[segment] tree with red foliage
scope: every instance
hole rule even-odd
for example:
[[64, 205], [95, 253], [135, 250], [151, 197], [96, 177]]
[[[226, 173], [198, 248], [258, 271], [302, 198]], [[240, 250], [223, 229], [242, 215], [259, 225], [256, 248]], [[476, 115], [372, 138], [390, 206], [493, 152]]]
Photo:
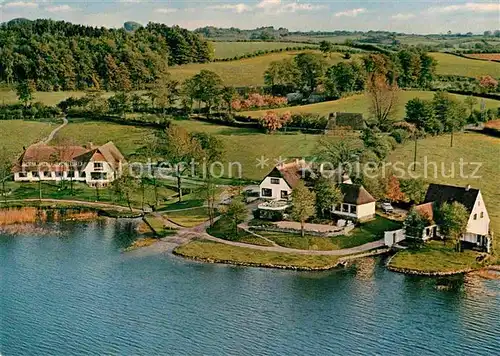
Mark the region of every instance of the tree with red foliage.
[[386, 198], [392, 201], [393, 202], [401, 201], [405, 199], [405, 195], [404, 194], [401, 190], [399, 180], [395, 175], [391, 175], [388, 179], [387, 183], [386, 192]]
[[283, 125], [291, 120], [291, 113], [289, 112], [284, 113], [281, 117], [274, 111], [267, 111], [266, 115], [263, 116], [259, 121], [262, 127], [265, 128], [268, 133], [273, 133], [283, 127]]
[[480, 81], [479, 84], [482, 89], [487, 92], [490, 91], [492, 91], [496, 89], [498, 85], [498, 81], [492, 77], [488, 75], [480, 77]]

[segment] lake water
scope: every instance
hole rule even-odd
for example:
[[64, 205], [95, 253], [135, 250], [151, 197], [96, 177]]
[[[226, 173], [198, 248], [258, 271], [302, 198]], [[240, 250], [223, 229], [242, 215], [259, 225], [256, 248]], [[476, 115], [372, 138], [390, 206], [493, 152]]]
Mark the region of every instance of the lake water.
[[[39, 235], [0, 236], [0, 352], [1, 356], [20, 355], [85, 355], [89, 354], [136, 355], [318, 355], [432, 355], [498, 355], [500, 351], [500, 282], [471, 277], [442, 280], [405, 276], [384, 270], [381, 260], [367, 259], [348, 269], [317, 273], [310, 273], [194, 263], [169, 255], [136, 251], [127, 254], [119, 252], [135, 235], [131, 223], [101, 220], [88, 223], [65, 223], [47, 226], [60, 232]], [[450, 287], [444, 290], [435, 286], [444, 282]]]

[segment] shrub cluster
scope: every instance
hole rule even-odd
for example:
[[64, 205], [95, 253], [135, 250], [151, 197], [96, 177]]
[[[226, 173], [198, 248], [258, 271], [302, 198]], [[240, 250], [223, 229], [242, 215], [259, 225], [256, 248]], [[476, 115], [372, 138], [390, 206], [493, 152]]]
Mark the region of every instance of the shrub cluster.
[[46, 120], [50, 120], [60, 116], [62, 112], [56, 107], [47, 106], [39, 102], [37, 102], [29, 106], [25, 106], [21, 104], [17, 104], [3, 105], [0, 106], [0, 120], [39, 120], [37, 121]]
[[269, 95], [264, 95], [257, 93], [250, 93], [246, 99], [236, 99], [232, 101], [231, 106], [233, 110], [238, 111], [253, 109], [272, 108], [276, 108], [286, 106], [288, 102], [285, 97], [281, 97]]

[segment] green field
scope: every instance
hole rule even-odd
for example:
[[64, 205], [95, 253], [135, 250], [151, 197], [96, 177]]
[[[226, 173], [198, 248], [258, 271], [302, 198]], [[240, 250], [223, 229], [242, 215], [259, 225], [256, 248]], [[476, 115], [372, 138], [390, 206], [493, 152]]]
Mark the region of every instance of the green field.
[[232, 58], [236, 56], [239, 56], [253, 53], [260, 50], [271, 50], [284, 49], [288, 47], [309, 46], [313, 46], [302, 43], [288, 42], [222, 42], [216, 41], [218, 42], [212, 42], [214, 49], [215, 58], [217, 59]]
[[23, 146], [28, 146], [33, 143], [35, 143], [48, 136], [51, 131], [57, 126], [57, 124], [26, 121], [14, 120], [0, 120], [0, 149], [4, 149], [7, 150], [8, 154], [14, 156], [19, 154], [22, 152]]
[[[296, 106], [292, 107], [273, 110], [279, 113], [283, 113], [289, 111], [292, 113], [312, 113], [326, 116], [332, 112], [354, 112], [363, 113], [367, 119], [370, 115], [369, 109], [370, 107], [370, 100], [368, 96], [363, 94], [343, 98], [338, 100], [300, 106]], [[405, 106], [408, 101], [413, 98], [418, 97], [422, 99], [432, 99], [435, 92], [425, 91], [400, 91], [396, 111], [394, 117], [401, 120], [405, 114]], [[262, 117], [269, 110], [261, 110], [259, 111], [250, 111], [238, 113], [241, 115], [257, 118]], [[489, 99], [484, 99], [487, 108], [498, 108], [500, 105], [500, 101]], [[462, 95], [449, 94], [462, 101], [467, 97]], [[476, 109], [480, 109], [480, 104], [478, 104]]]
[[[270, 54], [236, 61], [224, 62], [215, 62], [200, 64], [188, 64], [180, 66], [171, 67], [170, 72], [173, 78], [177, 80], [182, 81], [197, 74], [200, 70], [204, 69], [213, 71], [221, 77], [225, 84], [239, 87], [248, 86], [264, 86], [264, 73], [269, 64], [274, 61], [278, 61], [287, 58], [292, 58], [303, 51], [298, 52], [283, 52]], [[331, 65], [343, 61], [342, 54], [338, 53], [332, 53], [331, 58], [327, 59]]]
[[489, 75], [496, 78], [500, 77], [500, 63], [488, 61], [484, 61], [469, 59], [449, 54], [441, 53], [431, 53], [431, 56], [438, 61], [437, 73], [441, 75], [455, 75], [471, 77], [475, 78], [486, 75]]
[[[73, 96], [76, 97], [81, 97], [85, 95], [85, 91], [62, 91], [58, 92], [38, 92], [34, 93], [33, 97], [33, 101], [37, 102], [41, 102], [45, 104], [50, 106], [54, 106], [63, 100]], [[0, 90], [0, 104], [12, 104], [18, 102], [17, 97], [15, 92], [11, 90]], [[111, 96], [113, 94], [109, 93], [103, 93], [107, 96]]]
[[109, 141], [113, 141], [123, 154], [129, 158], [137, 149], [144, 146], [147, 138], [153, 131], [152, 129], [123, 125], [105, 122], [76, 120], [71, 120], [69, 124], [56, 134], [55, 139], [68, 139], [79, 145], [83, 145], [91, 142], [96, 145], [101, 145]]
[[[429, 168], [427, 177], [424, 176], [424, 167], [418, 167], [415, 173], [423, 176], [426, 181], [430, 182], [448, 184], [459, 186], [465, 186], [469, 184], [474, 188], [480, 188], [486, 204], [491, 221], [491, 227], [497, 236], [500, 231], [500, 197], [498, 185], [498, 178], [500, 174], [500, 139], [481, 134], [471, 133], [455, 134], [454, 148], [450, 148], [450, 136], [429, 137], [418, 142], [418, 161], [423, 164], [425, 158], [430, 162], [436, 162], [438, 166], [438, 174], [435, 178], [433, 167]], [[413, 159], [413, 143], [409, 143], [396, 149], [389, 158], [393, 162], [401, 162], [410, 163]], [[460, 158], [467, 162], [477, 162], [483, 164], [477, 174], [481, 178], [461, 178], [459, 168]], [[455, 164], [455, 178], [442, 176], [441, 172], [443, 164], [445, 175], [450, 176], [451, 164]], [[471, 175], [474, 168], [472, 165], [464, 169], [464, 175]], [[495, 238], [496, 249], [500, 252], [500, 238]]]

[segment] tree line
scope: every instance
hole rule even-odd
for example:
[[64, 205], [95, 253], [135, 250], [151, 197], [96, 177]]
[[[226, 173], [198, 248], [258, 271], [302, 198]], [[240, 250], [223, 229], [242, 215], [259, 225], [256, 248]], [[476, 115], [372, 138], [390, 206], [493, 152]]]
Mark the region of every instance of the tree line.
[[36, 90], [44, 91], [59, 90], [83, 90], [88, 89], [121, 90], [129, 86], [134, 89], [143, 89], [167, 71], [168, 65], [184, 64], [194, 62], [203, 63], [211, 60], [213, 51], [209, 43], [199, 35], [177, 26], [169, 27], [163, 24], [151, 23], [132, 32], [128, 32], [124, 29], [111, 29], [71, 24], [67, 22], [40, 19], [33, 21], [11, 22], [0, 25], [0, 81], [11, 84], [29, 80], [34, 83]]

